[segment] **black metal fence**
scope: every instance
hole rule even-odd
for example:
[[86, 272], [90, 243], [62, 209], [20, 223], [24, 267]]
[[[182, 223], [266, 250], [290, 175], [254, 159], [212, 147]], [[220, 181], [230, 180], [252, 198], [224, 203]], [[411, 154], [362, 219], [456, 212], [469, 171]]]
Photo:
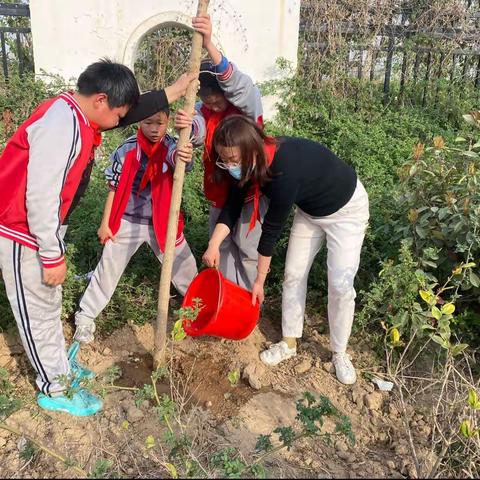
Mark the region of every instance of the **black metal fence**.
[[17, 72], [20, 76], [27, 72], [33, 72], [34, 68], [33, 59], [33, 53], [30, 24], [30, 10], [28, 5], [24, 4], [14, 4], [0, 3], [0, 39], [2, 66], [1, 74], [3, 73], [4, 78], [8, 78], [11, 72]]
[[[347, 76], [383, 84], [383, 90], [386, 100], [393, 95], [402, 97], [415, 91], [416, 98], [424, 107], [428, 98], [437, 103], [440, 91], [449, 92], [454, 88], [475, 88], [480, 96], [480, 1], [479, 9], [472, 14], [470, 31], [468, 35], [458, 29], [454, 28], [426, 32], [415, 30], [403, 24], [402, 13], [398, 16], [401, 24], [383, 26], [380, 31], [372, 29], [376, 36], [369, 44], [362, 44], [362, 33], [352, 24], [335, 24], [335, 33], [345, 39], [343, 54], [335, 61], [341, 63], [336, 69]], [[332, 49], [328, 42], [328, 25], [324, 25], [316, 19], [311, 20], [307, 12], [300, 25], [300, 44], [303, 49], [302, 56], [305, 68], [315, 69], [323, 63], [329, 65], [328, 60]], [[411, 40], [419, 36], [430, 37], [433, 42], [444, 46], [435, 48], [415, 45]], [[330, 72], [322, 73], [315, 79], [319, 80], [330, 76]], [[456, 43], [462, 47], [452, 47]], [[444, 42], [434, 42], [440, 39]]]

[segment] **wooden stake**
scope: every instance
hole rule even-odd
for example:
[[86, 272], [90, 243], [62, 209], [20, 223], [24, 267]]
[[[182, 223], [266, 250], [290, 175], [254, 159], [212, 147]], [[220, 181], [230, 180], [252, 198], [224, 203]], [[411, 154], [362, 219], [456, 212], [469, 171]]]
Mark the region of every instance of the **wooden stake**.
[[[177, 161], [175, 167], [172, 194], [169, 215], [167, 233], [159, 286], [158, 308], [157, 313], [154, 352], [154, 369], [165, 365], [165, 358], [167, 334], [167, 327], [171, 281], [176, 239], [185, 171], [185, 165], [184, 161]], [[203, 37], [200, 33], [194, 31], [188, 71], [196, 74], [198, 79], [201, 58]], [[187, 89], [183, 109], [193, 115], [197, 88], [197, 81], [192, 81]], [[178, 147], [182, 147], [188, 143], [191, 131], [190, 127], [180, 130]], [[197, 12], [197, 16], [207, 12], [209, 0], [199, 0]]]

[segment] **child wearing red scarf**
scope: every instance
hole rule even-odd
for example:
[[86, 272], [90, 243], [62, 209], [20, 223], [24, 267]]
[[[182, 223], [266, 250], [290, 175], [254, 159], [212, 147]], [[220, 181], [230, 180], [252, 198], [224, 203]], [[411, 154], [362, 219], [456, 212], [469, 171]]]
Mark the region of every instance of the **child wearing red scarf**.
[[[195, 114], [193, 118], [181, 109], [176, 114], [175, 123], [176, 129], [192, 126], [192, 143], [196, 146], [203, 145], [204, 193], [210, 205], [209, 218], [209, 233], [211, 237], [221, 210], [226, 202], [230, 188], [238, 182], [218, 160], [213, 148], [213, 139], [215, 131], [222, 120], [232, 115], [239, 114], [247, 116], [259, 124], [263, 124], [263, 112], [260, 92], [249, 76], [242, 72], [223, 55], [212, 42], [212, 27], [209, 15], [205, 14], [194, 18], [192, 22], [194, 29], [203, 35], [203, 46], [209, 54], [211, 61], [202, 62], [199, 75], [200, 87], [199, 94], [201, 101], [195, 107]], [[222, 243], [219, 269], [225, 277], [250, 291], [256, 278], [257, 248], [261, 233], [261, 220], [267, 209], [267, 199], [263, 196], [258, 197], [257, 208], [254, 213], [254, 190], [247, 195], [240, 217], [233, 230]], [[255, 212], [255, 220], [251, 226], [250, 220]]]
[[[94, 321], [109, 302], [122, 275], [132, 256], [144, 242], [148, 243], [161, 263], [163, 256], [171, 197], [175, 159], [179, 159], [188, 163], [187, 170], [191, 170], [192, 146], [188, 145], [182, 149], [177, 149], [176, 140], [166, 133], [169, 111], [165, 109], [142, 121], [136, 136], [130, 138], [114, 151], [111, 157], [111, 164], [106, 171], [106, 177], [111, 189], [107, 197], [102, 223], [98, 231], [99, 239], [105, 246], [101, 259], [80, 302], [79, 308], [75, 316], [76, 330], [74, 339], [87, 344], [92, 341], [95, 325]], [[196, 262], [183, 234], [183, 217], [180, 213], [172, 278], [172, 283], [183, 296], [197, 272]]]

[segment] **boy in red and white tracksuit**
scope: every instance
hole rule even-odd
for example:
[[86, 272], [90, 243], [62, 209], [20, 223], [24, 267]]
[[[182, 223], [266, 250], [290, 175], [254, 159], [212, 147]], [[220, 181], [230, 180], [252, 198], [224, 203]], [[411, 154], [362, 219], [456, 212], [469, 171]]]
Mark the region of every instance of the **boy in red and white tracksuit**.
[[[19, 330], [22, 342], [31, 363], [38, 374], [37, 384], [42, 393], [48, 395], [61, 392], [65, 389], [63, 377], [70, 373], [61, 321], [62, 284], [66, 273], [64, 234], [66, 229], [63, 222], [69, 211], [84, 172], [92, 160], [94, 148], [100, 143], [100, 135], [97, 127], [87, 116], [89, 104], [82, 96], [79, 100], [75, 94], [63, 93], [57, 97], [43, 102], [18, 129], [8, 143], [0, 159], [0, 266], [7, 293]], [[116, 124], [97, 124], [111, 129]], [[122, 112], [122, 117], [128, 110], [128, 105]]]
[[71, 395], [64, 394], [72, 377], [72, 368], [67, 355], [61, 320], [62, 288], [66, 273], [64, 233], [68, 216], [76, 204], [87, 183], [93, 160], [95, 147], [99, 145], [102, 131], [145, 118], [153, 113], [147, 109], [151, 103], [158, 110], [183, 95], [192, 75], [184, 75], [179, 81], [164, 90], [145, 93], [147, 102], [139, 102], [139, 89], [133, 73], [125, 66], [105, 59], [89, 66], [78, 78], [76, 92], [63, 94], [43, 102], [17, 130], [7, 144], [0, 158], [0, 267], [10, 305], [16, 321], [24, 348], [37, 375], [36, 383], [41, 392], [36, 400], [42, 408], [63, 411], [80, 416], [91, 415], [102, 408], [102, 401], [82, 387]]
[[[202, 62], [199, 78], [200, 84], [199, 94], [201, 101], [195, 107], [195, 114], [192, 119], [183, 109], [178, 111], [175, 120], [175, 126], [179, 129], [192, 125], [192, 142], [195, 146], [204, 145], [203, 161], [204, 171], [204, 194], [210, 204], [209, 221], [209, 235], [211, 236], [223, 206], [226, 202], [230, 188], [235, 182], [223, 166], [219, 166], [213, 147], [213, 137], [219, 123], [226, 117], [237, 114], [245, 115], [261, 125], [263, 124], [263, 111], [260, 91], [249, 76], [242, 72], [223, 55], [211, 41], [212, 27], [209, 15], [205, 14], [194, 18], [192, 23], [194, 28], [203, 35], [203, 45], [209, 54], [212, 62]], [[257, 248], [261, 233], [261, 221], [256, 221], [252, 226], [250, 222], [253, 211], [253, 191], [247, 196], [241, 216], [231, 233], [222, 243], [219, 269], [225, 277], [250, 291], [256, 277]], [[262, 219], [267, 209], [268, 201], [262, 195], [258, 211], [258, 220]]]
[[[168, 110], [166, 109], [141, 122], [137, 135], [130, 138], [117, 148], [111, 156], [111, 163], [105, 173], [111, 190], [107, 196], [102, 224], [98, 232], [100, 240], [105, 246], [101, 259], [80, 302], [79, 309], [75, 316], [76, 330], [74, 339], [84, 343], [92, 342], [95, 329], [95, 320], [110, 300], [127, 265], [133, 255], [143, 243], [148, 243], [161, 263], [163, 257], [171, 198], [175, 160], [179, 158], [189, 163], [186, 169], [191, 169], [192, 149], [191, 144], [182, 150], [177, 150], [177, 140], [166, 133], [168, 122]], [[178, 225], [175, 255], [172, 274], [172, 282], [181, 295], [185, 295], [187, 289], [197, 272], [196, 262], [183, 233], [183, 217], [180, 213]]]

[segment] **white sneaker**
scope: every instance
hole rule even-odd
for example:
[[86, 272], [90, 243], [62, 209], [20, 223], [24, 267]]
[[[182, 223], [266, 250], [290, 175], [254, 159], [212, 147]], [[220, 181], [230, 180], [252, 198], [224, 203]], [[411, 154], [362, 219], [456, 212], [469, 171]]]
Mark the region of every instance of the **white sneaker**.
[[81, 343], [87, 344], [93, 341], [94, 340], [95, 324], [93, 323], [90, 325], [85, 325], [77, 326], [73, 339], [73, 340], [77, 341]]
[[336, 376], [338, 380], [342, 383], [348, 385], [356, 383], [356, 373], [354, 368], [351, 362], [351, 358], [347, 353], [341, 352], [334, 352], [332, 358], [332, 362], [335, 368]]
[[265, 364], [270, 366], [274, 366], [278, 364], [283, 361], [296, 356], [296, 348], [289, 348], [286, 342], [282, 340], [278, 343], [271, 345], [268, 349], [261, 352], [260, 357], [261, 361]]

